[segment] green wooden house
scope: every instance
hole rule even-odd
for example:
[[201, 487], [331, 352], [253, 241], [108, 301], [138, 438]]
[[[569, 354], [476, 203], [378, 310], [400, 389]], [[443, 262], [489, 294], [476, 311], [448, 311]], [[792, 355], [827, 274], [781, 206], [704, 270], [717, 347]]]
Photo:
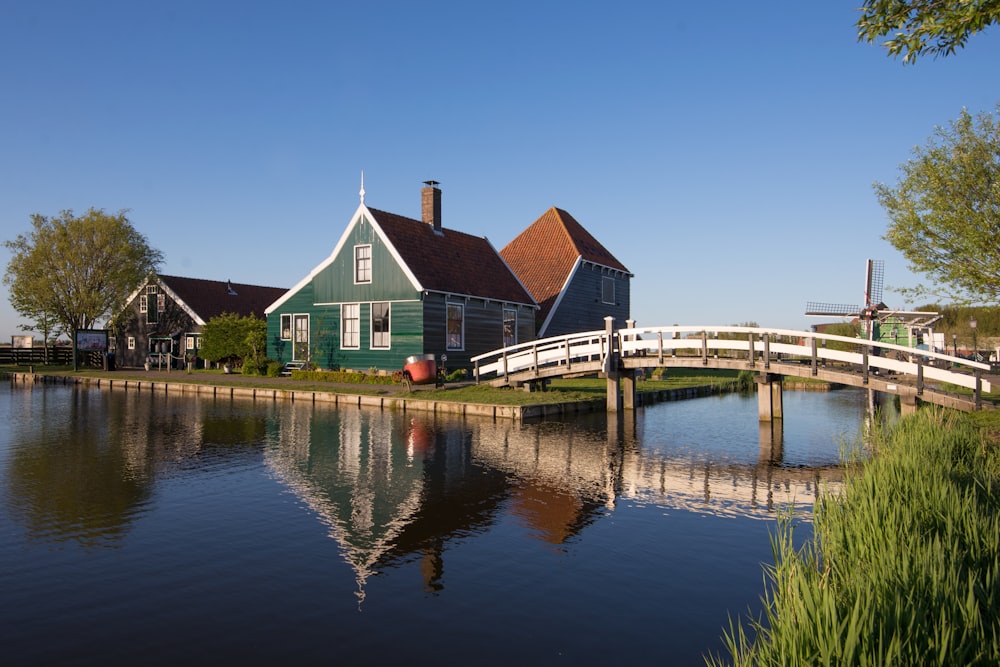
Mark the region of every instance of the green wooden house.
[[471, 367], [470, 357], [493, 349], [534, 339], [537, 304], [488, 240], [441, 226], [441, 191], [435, 181], [427, 181], [421, 193], [422, 221], [367, 207], [363, 185], [360, 204], [329, 257], [266, 309], [268, 332], [268, 356], [283, 362], [308, 362], [320, 368], [392, 371], [402, 369], [408, 356], [433, 354], [440, 364], [444, 354], [448, 370]]

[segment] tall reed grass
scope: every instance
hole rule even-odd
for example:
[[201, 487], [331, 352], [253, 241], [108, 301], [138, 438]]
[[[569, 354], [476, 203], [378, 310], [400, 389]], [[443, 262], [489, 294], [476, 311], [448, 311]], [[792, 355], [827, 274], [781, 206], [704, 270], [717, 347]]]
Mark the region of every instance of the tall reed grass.
[[813, 538], [796, 549], [793, 517], [783, 517], [771, 539], [776, 563], [768, 569], [763, 616], [731, 623], [723, 639], [731, 658], [706, 657], [707, 664], [764, 665], [1000, 665], [1000, 487], [997, 475], [997, 457], [976, 426], [964, 414], [926, 408], [873, 436], [874, 454], [863, 463], [849, 462], [852, 471], [840, 493], [824, 495], [816, 503]]

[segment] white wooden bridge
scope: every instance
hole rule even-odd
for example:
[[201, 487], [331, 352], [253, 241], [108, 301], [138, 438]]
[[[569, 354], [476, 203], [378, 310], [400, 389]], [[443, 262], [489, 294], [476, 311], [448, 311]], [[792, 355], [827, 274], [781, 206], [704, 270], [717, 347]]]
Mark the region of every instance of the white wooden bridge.
[[[781, 378], [785, 376], [807, 377], [899, 395], [904, 411], [916, 408], [919, 401], [967, 411], [983, 409], [982, 393], [991, 391], [990, 381], [983, 376], [991, 369], [987, 364], [937, 352], [843, 336], [791, 330], [732, 326], [698, 326], [628, 327], [615, 330], [613, 318], [607, 318], [607, 329], [543, 339], [495, 350], [472, 358], [476, 382], [488, 382], [494, 386], [535, 387], [552, 378], [601, 374], [608, 379], [608, 411], [617, 411], [635, 406], [635, 382], [638, 372], [659, 367], [698, 367], [753, 371], [757, 375], [760, 419], [764, 421], [781, 418]], [[971, 390], [971, 396], [953, 391], [957, 386]]]

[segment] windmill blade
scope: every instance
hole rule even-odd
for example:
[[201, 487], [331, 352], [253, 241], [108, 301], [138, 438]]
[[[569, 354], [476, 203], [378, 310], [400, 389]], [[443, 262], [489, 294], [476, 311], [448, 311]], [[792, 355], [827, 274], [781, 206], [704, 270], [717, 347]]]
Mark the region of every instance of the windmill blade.
[[817, 302], [807, 302], [805, 315], [810, 316], [843, 317], [858, 317], [862, 309], [858, 306]]
[[876, 306], [882, 302], [883, 293], [884, 271], [884, 260], [867, 260], [865, 294], [865, 307]]

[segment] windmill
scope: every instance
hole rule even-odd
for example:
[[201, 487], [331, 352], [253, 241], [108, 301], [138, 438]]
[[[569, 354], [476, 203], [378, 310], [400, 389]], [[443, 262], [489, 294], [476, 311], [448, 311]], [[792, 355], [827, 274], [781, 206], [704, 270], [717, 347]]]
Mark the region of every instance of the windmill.
[[[939, 313], [923, 311], [902, 311], [889, 309], [883, 301], [884, 264], [883, 260], [868, 259], [866, 263], [864, 297], [864, 306], [857, 306], [817, 302], [807, 302], [805, 315], [810, 316], [856, 318], [863, 324], [865, 338], [871, 340], [882, 340], [880, 333], [881, 325], [891, 321], [906, 329], [908, 344], [914, 346], [920, 344], [925, 337], [929, 340], [933, 338], [932, 325], [942, 318]], [[899, 336], [895, 334], [890, 342], [898, 342]]]

